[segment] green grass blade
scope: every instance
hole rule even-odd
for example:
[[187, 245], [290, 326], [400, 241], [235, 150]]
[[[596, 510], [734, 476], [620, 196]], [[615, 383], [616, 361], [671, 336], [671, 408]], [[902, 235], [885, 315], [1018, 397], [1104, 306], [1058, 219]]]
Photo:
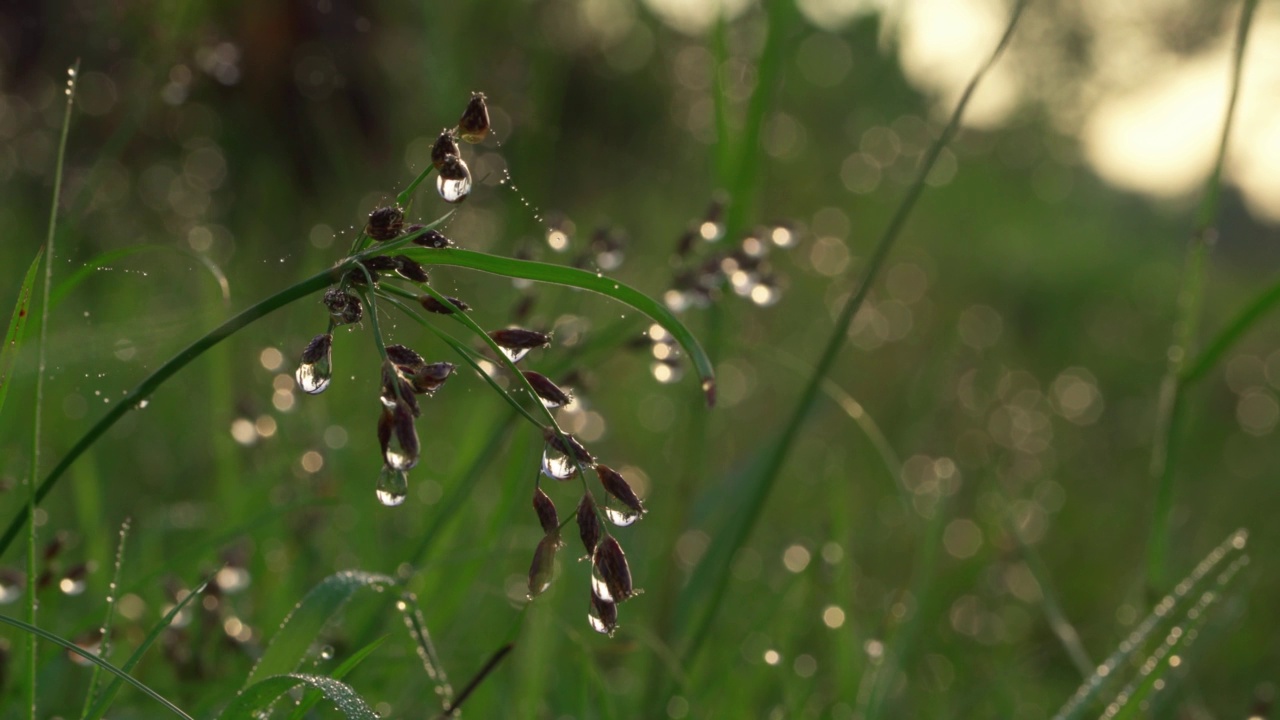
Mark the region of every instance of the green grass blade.
[[[122, 524], [119, 535], [119, 540], [111, 583], [108, 591], [106, 616], [102, 626], [102, 638], [99, 651], [99, 655], [105, 658], [109, 656], [111, 645], [111, 632], [117, 601], [120, 594], [119, 589], [121, 573], [126, 542], [132, 521], [127, 518]], [[97, 696], [100, 677], [100, 670], [98, 666], [94, 666], [82, 713], [82, 718], [87, 718], [90, 709]]]
[[1179, 383], [1184, 389], [1199, 381], [1222, 360], [1223, 356], [1251, 329], [1265, 316], [1280, 306], [1280, 279], [1267, 288], [1238, 314], [1208, 345], [1190, 366], [1180, 376]]
[[26, 323], [30, 316], [31, 297], [35, 279], [44, 251], [43, 246], [37, 253], [26, 273], [18, 295], [4, 339], [3, 345], [0, 349], [0, 411], [3, 408], [11, 382], [13, 370], [21, 343], [25, 335]]
[[267, 707], [278, 698], [293, 688], [302, 685], [317, 690], [335, 706], [349, 720], [378, 720], [379, 716], [365, 700], [349, 686], [338, 680], [328, 677], [299, 673], [292, 673], [267, 677], [253, 684], [236, 697], [220, 716], [229, 720], [255, 720], [260, 710]]
[[1074, 720], [1081, 717], [1105, 687], [1114, 681], [1120, 670], [1141, 651], [1158, 630], [1168, 624], [1171, 618], [1178, 617], [1207, 577], [1229, 558], [1233, 561], [1246, 549], [1247, 533], [1241, 530], [1234, 533], [1205, 557], [1188, 576], [1178, 583], [1173, 592], [1160, 600], [1151, 611], [1114, 651], [1077, 690], [1055, 715], [1053, 720]]
[[453, 690], [428, 631], [426, 623], [416, 598], [412, 593], [403, 593], [397, 604], [397, 609], [401, 612], [406, 628], [414, 642], [416, 651], [428, 677], [436, 687], [436, 694], [440, 699], [444, 709], [454, 706]]
[[750, 470], [735, 490], [745, 498], [744, 509], [734, 514], [721, 532], [716, 533], [709, 549], [678, 600], [679, 607], [693, 610], [698, 619], [685, 626], [676, 642], [689, 666], [701, 647], [727, 587], [729, 567], [736, 550], [742, 546], [755, 523], [793, 445], [816, 400], [824, 379], [846, 341], [849, 326], [863, 302], [925, 186], [926, 176], [957, 131], [965, 109], [979, 82], [1007, 47], [1028, 0], [1019, 0], [1002, 36], [990, 57], [978, 70], [970, 81], [945, 127], [922, 160], [915, 179], [897, 209], [864, 268], [854, 291], [844, 305], [823, 351], [782, 432], [772, 444], [758, 466]]
[[205, 255], [177, 246], [144, 244], [132, 246], [106, 252], [91, 259], [56, 286], [51, 293], [51, 303], [56, 306], [83, 281], [100, 270], [107, 268], [113, 263], [128, 257], [146, 252], [172, 252], [189, 259], [195, 260], [207, 269], [218, 285], [224, 300], [229, 300], [229, 282], [220, 267]]
[[[206, 580], [191, 591], [170, 609], [158, 623], [153, 626], [144, 640], [120, 668], [126, 674], [133, 669], [165, 629], [169, 627], [180, 612], [198, 596], [202, 594], [210, 580]], [[90, 720], [97, 720], [103, 716], [124, 681], [129, 680], [126, 676], [119, 675], [104, 690], [86, 716]]]
[[[385, 635], [376, 639], [351, 655], [328, 676], [335, 680], [340, 680], [353, 670], [380, 646], [389, 637]], [[322, 692], [313, 689], [308, 691], [291, 716], [292, 720], [301, 720], [312, 707], [324, 696]]]
[[95, 653], [84, 649], [72, 642], [17, 619], [0, 614], [0, 623], [9, 625], [37, 637], [53, 643], [79, 656], [113, 674], [119, 679], [132, 685], [162, 705], [176, 716], [190, 720], [195, 720], [179, 708], [146, 685], [101, 658]]
[[1245, 0], [1237, 28], [1231, 73], [1231, 86], [1214, 166], [1207, 181], [1187, 251], [1182, 285], [1179, 291], [1172, 345], [1168, 351], [1168, 363], [1160, 388], [1149, 473], [1156, 481], [1155, 509], [1147, 544], [1146, 579], [1149, 592], [1165, 591], [1173, 504], [1174, 462], [1180, 439], [1183, 404], [1180, 379], [1190, 356], [1199, 325], [1208, 251], [1214, 238], [1221, 190], [1221, 176], [1237, 106], [1243, 71], [1243, 59], [1257, 0]]
[[307, 652], [321, 631], [358, 590], [368, 588], [380, 591], [395, 584], [395, 579], [384, 575], [350, 570], [330, 575], [313, 588], [291, 611], [246, 679], [245, 689], [271, 676], [285, 675], [297, 669], [305, 658]]
[[496, 256], [454, 248], [446, 249], [411, 248], [404, 250], [405, 254], [424, 264], [457, 266], [503, 276], [574, 287], [605, 295], [642, 313], [660, 325], [678, 341], [692, 362], [700, 378], [708, 405], [714, 405], [715, 391], [714, 370], [711, 362], [693, 334], [661, 303], [618, 281], [584, 270], [551, 264]]

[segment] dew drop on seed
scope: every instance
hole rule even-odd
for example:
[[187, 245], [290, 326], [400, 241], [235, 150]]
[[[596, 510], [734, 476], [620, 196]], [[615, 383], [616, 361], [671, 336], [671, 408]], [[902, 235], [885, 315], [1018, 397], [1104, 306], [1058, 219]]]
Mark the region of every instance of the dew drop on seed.
[[402, 504], [406, 499], [408, 490], [407, 475], [403, 470], [399, 470], [392, 467], [384, 466], [378, 477], [376, 492], [377, 497], [382, 506], [393, 507]]
[[603, 621], [593, 606], [588, 613], [588, 621], [591, 627], [597, 632], [602, 634], [611, 636], [613, 632]]
[[396, 433], [392, 433], [392, 436], [388, 444], [385, 454], [385, 461], [391, 468], [402, 472], [413, 468], [417, 463], [419, 458], [416, 452], [411, 452], [405, 448], [396, 436]]
[[608, 586], [595, 567], [593, 562], [591, 578], [591, 584], [592, 592], [601, 599], [607, 602], [614, 602], [614, 598], [610, 592]]
[[320, 363], [302, 363], [295, 372], [295, 379], [299, 387], [308, 394], [318, 394], [326, 390], [331, 381], [331, 374], [326, 368], [322, 368]]
[[612, 524], [621, 527], [625, 527], [630, 525], [640, 519], [641, 515], [628, 509], [617, 509], [607, 507], [603, 509], [606, 517]]
[[547, 443], [544, 449], [542, 460], [542, 471], [544, 475], [553, 479], [564, 481], [573, 477], [577, 468], [569, 457]]
[[509, 348], [500, 348], [502, 352], [513, 364], [517, 363], [525, 357], [529, 353], [530, 348], [513, 349]]
[[472, 186], [472, 181], [469, 175], [459, 179], [446, 179], [441, 176], [437, 175], [437, 189], [440, 195], [446, 202], [457, 203], [465, 199], [470, 193]]

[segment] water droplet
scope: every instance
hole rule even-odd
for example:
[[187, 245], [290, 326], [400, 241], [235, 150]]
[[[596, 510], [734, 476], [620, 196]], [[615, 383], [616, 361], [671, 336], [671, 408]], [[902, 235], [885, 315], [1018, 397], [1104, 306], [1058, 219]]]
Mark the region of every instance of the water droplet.
[[703, 380], [701, 387], [705, 395], [708, 406], [714, 406], [716, 398], [716, 387], [714, 379], [708, 378]]
[[457, 166], [460, 170], [447, 171], [443, 167], [437, 177], [437, 191], [446, 202], [457, 203], [465, 199], [472, 190], [472, 180], [470, 172], [465, 163], [461, 159], [457, 159]]
[[145, 409], [149, 404], [149, 399], [143, 398], [134, 404], [135, 409]]
[[617, 526], [624, 527], [628, 526], [640, 519], [641, 514], [629, 509], [617, 509], [609, 507], [604, 507], [604, 513], [607, 519], [613, 524]]
[[295, 373], [295, 379], [299, 387], [308, 394], [317, 394], [322, 392], [329, 386], [332, 376], [332, 362], [331, 358], [332, 336], [325, 334], [316, 337], [309, 344], [303, 353], [301, 362]]
[[15, 570], [4, 569], [0, 569], [0, 605], [12, 603], [22, 596], [23, 588], [25, 582], [24, 577], [21, 573]]
[[500, 348], [502, 352], [513, 364], [517, 363], [527, 355], [532, 348], [522, 348], [518, 349], [504, 348]]
[[542, 473], [550, 478], [563, 481], [572, 478], [577, 470], [576, 465], [568, 456], [548, 443], [544, 448], [542, 460]]
[[59, 581], [59, 589], [65, 594], [69, 596], [74, 596], [82, 594], [87, 589], [87, 583], [83, 577], [65, 577]]
[[334, 650], [332, 646], [324, 645], [326, 646], [321, 647], [318, 654], [320, 659], [325, 661], [333, 659], [334, 655]]
[[384, 466], [378, 477], [376, 492], [377, 497], [380, 503], [388, 507], [398, 506], [404, 502], [408, 493], [407, 475], [404, 471], [388, 466]]

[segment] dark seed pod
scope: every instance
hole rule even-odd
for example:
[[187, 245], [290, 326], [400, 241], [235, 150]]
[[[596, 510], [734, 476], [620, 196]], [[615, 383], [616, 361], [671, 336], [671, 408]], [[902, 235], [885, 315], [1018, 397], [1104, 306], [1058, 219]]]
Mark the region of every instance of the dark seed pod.
[[396, 260], [389, 256], [373, 256], [360, 262], [370, 273], [376, 280], [378, 273], [397, 270], [398, 266]]
[[537, 545], [530, 568], [528, 578], [529, 600], [542, 593], [550, 586], [554, 573], [554, 558], [562, 543], [558, 533], [552, 533], [545, 536]]
[[[418, 297], [420, 305], [426, 310], [433, 313], [442, 314], [454, 314], [454, 308], [442, 303], [433, 296], [424, 294]], [[471, 309], [469, 305], [459, 299], [452, 297], [445, 297], [449, 302], [458, 309], [465, 312]]]
[[439, 136], [433, 146], [431, 153], [432, 162], [438, 172], [445, 166], [448, 156], [453, 156], [456, 158], [460, 156], [460, 149], [451, 130], [445, 129]]
[[641, 501], [621, 474], [611, 468], [602, 464], [597, 464], [595, 470], [605, 490], [624, 505], [638, 514], [644, 514], [645, 509]]
[[471, 143], [478, 143], [484, 140], [490, 128], [490, 121], [484, 94], [480, 92], [473, 92], [471, 98], [458, 123], [459, 136], [465, 141]]
[[539, 488], [535, 488], [533, 499], [533, 505], [544, 533], [548, 534], [559, 531], [559, 518], [554, 504], [547, 494]]
[[379, 418], [378, 435], [386, 465], [398, 470], [408, 470], [417, 464], [420, 452], [420, 446], [414, 423], [414, 417], [408, 405], [402, 402], [390, 408], [385, 406]]
[[409, 370], [415, 369], [425, 364], [425, 360], [417, 353], [406, 346], [399, 344], [387, 345], [385, 349], [388, 358], [395, 364]]
[[[452, 241], [444, 235], [438, 231], [434, 230], [428, 230], [415, 238], [412, 242], [417, 245], [437, 249], [441, 249], [449, 247], [453, 245]], [[418, 226], [419, 230], [422, 227]]]
[[323, 297], [323, 302], [336, 324], [352, 324], [359, 321], [362, 317], [363, 313], [362, 305], [358, 297], [343, 290], [334, 288], [327, 291]]
[[437, 362], [418, 367], [411, 376], [410, 382], [415, 393], [433, 395], [455, 370], [455, 366], [447, 362]]
[[617, 606], [615, 602], [600, 597], [593, 588], [591, 592], [591, 604], [588, 617], [593, 629], [612, 638], [617, 628]]
[[525, 350], [545, 347], [550, 344], [551, 338], [548, 334], [521, 328], [509, 328], [505, 329], [492, 331], [487, 334], [501, 347], [514, 350]]
[[385, 407], [396, 407], [400, 405], [405, 405], [414, 418], [420, 416], [420, 407], [416, 398], [413, 386], [395, 366], [383, 365], [382, 388], [380, 398]]
[[430, 280], [426, 269], [419, 263], [407, 256], [403, 255], [398, 255], [393, 258], [396, 264], [396, 272], [401, 276], [409, 280], [420, 283], [426, 283]]
[[602, 535], [601, 527], [597, 511], [597, 507], [592, 495], [588, 491], [583, 497], [578, 506], [576, 518], [580, 533], [580, 537], [589, 557], [593, 557]]
[[544, 439], [552, 448], [584, 465], [595, 465], [595, 457], [578, 441], [571, 435], [565, 434], [561, 435], [551, 428], [544, 428]]
[[397, 206], [389, 206], [376, 209], [370, 213], [368, 222], [365, 231], [368, 236], [378, 241], [384, 241], [392, 239], [399, 235], [403, 227], [404, 213], [402, 209]]
[[572, 402], [572, 396], [563, 390], [543, 374], [533, 371], [522, 371], [524, 376], [539, 397], [543, 399], [548, 406], [553, 408], [567, 405]]
[[314, 337], [305, 348], [301, 358], [301, 363], [316, 363], [329, 357], [332, 345], [332, 335], [326, 333]]
[[600, 543], [594, 556], [594, 568], [607, 587], [613, 602], [622, 602], [635, 594], [632, 583], [632, 578], [626, 556], [617, 540], [611, 536], [606, 536]]
[[354, 324], [360, 322], [363, 316], [363, 308], [361, 300], [356, 296], [352, 295], [348, 297], [348, 303], [342, 314], [339, 324]]

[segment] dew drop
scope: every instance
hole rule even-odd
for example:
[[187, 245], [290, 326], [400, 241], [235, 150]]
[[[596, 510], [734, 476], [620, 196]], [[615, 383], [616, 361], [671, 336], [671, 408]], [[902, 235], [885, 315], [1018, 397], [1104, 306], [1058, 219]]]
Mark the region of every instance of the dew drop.
[[334, 650], [332, 646], [324, 645], [319, 652], [319, 659], [325, 661], [333, 659], [334, 655]]
[[565, 454], [554, 448], [551, 444], [547, 444], [544, 448], [542, 460], [542, 471], [544, 475], [553, 479], [564, 481], [573, 477], [577, 469], [572, 460]]
[[636, 522], [641, 516], [641, 514], [628, 509], [619, 509], [604, 507], [604, 513], [607, 519], [613, 524], [620, 527], [626, 527]]
[[446, 202], [455, 203], [463, 201], [469, 194], [472, 188], [472, 181], [469, 171], [459, 178], [447, 179], [442, 175], [437, 175], [437, 189], [440, 195]]
[[379, 475], [376, 488], [376, 496], [381, 504], [388, 507], [398, 506], [404, 502], [408, 492], [407, 475], [405, 471], [385, 465]]
[[299, 387], [308, 394], [318, 394], [324, 391], [331, 383], [331, 368], [325, 360], [317, 363], [302, 363], [295, 372], [295, 379]]
[[65, 595], [72, 596], [76, 596], [81, 594], [87, 589], [87, 583], [83, 577], [65, 577], [59, 581], [59, 588]]
[[531, 348], [522, 348], [518, 349], [504, 348], [500, 348], [502, 352], [513, 364], [517, 363], [525, 357], [529, 352]]
[[707, 405], [711, 407], [715, 405], [716, 397], [716, 387], [714, 379], [708, 378], [702, 381], [701, 388], [706, 398]]
[[4, 570], [0, 570], [0, 605], [9, 604], [17, 600], [22, 596], [23, 590], [24, 578], [16, 571]]
[[588, 613], [588, 621], [591, 627], [597, 632], [606, 635], [612, 635], [613, 633], [602, 620], [593, 606]]

